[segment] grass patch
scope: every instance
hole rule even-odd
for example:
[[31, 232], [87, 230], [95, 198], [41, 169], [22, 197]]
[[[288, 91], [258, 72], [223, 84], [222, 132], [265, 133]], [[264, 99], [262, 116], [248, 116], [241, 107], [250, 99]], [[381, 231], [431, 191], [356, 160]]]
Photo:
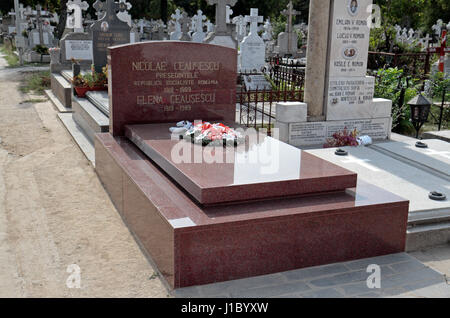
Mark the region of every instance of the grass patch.
[[11, 67], [15, 67], [19, 66], [19, 57], [11, 51], [6, 49], [4, 46], [1, 46], [0, 48], [0, 52], [4, 54], [5, 56], [3, 57], [7, 62], [10, 68]]
[[28, 93], [32, 92], [40, 95], [44, 95], [44, 91], [50, 88], [51, 84], [50, 75], [50, 71], [40, 71], [42, 72], [37, 72], [33, 73], [25, 78], [25, 83], [19, 88], [22, 93]]

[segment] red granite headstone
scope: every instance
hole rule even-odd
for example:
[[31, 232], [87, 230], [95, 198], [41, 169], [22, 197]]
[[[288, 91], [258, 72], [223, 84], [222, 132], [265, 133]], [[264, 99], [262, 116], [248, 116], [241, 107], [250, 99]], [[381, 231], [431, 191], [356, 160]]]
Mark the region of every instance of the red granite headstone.
[[183, 120], [235, 121], [237, 58], [237, 50], [214, 45], [185, 42], [166, 41], [162, 42], [148, 42], [124, 45], [109, 48], [108, 61], [109, 67], [110, 131], [115, 136], [124, 136], [124, 125], [133, 124], [175, 122]]

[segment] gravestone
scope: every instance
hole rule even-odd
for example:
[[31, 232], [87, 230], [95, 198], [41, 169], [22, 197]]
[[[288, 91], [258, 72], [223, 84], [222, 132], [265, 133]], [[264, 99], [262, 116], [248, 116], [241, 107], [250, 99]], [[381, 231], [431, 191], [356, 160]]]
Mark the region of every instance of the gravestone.
[[143, 42], [145, 43], [110, 48], [108, 60], [110, 64], [109, 84], [111, 115], [111, 132], [115, 135], [124, 135], [124, 123], [141, 123], [174, 122], [185, 120], [223, 120], [235, 122], [236, 90], [236, 50], [210, 45], [187, 42]]
[[173, 20], [172, 20], [174, 24], [175, 28], [175, 30], [174, 31], [170, 33], [170, 40], [180, 40], [181, 36], [182, 36], [181, 27], [180, 21], [183, 16], [182, 15], [180, 10], [178, 9], [176, 9], [174, 14], [171, 16]]
[[262, 35], [263, 40], [266, 41], [271, 41], [273, 38], [273, 29], [269, 18], [264, 24], [264, 31]]
[[236, 36], [238, 43], [241, 43], [244, 38], [247, 34], [247, 22], [244, 21], [244, 17], [240, 15], [233, 18], [232, 21], [235, 24], [236, 28]]
[[276, 51], [276, 53], [282, 56], [288, 55], [296, 57], [298, 50], [298, 35], [294, 30], [292, 24], [292, 20], [296, 15], [300, 15], [301, 13], [295, 10], [293, 6], [292, 1], [290, 1], [286, 9], [281, 12], [281, 14], [287, 17], [287, 20], [285, 32], [281, 32], [278, 36]]
[[258, 34], [258, 23], [263, 22], [263, 17], [258, 15], [258, 9], [252, 8], [250, 16], [245, 16], [245, 22], [250, 24], [250, 31], [249, 35], [244, 38], [240, 46], [241, 50], [240, 56], [241, 60], [240, 66], [242, 72], [260, 72], [265, 65], [265, 45], [263, 40]]
[[[390, 139], [392, 121], [391, 117], [392, 101], [384, 99], [374, 99], [374, 89], [375, 81], [374, 77], [366, 76], [370, 31], [370, 22], [372, 0], [347, 1], [343, 0], [315, 0], [310, 2], [310, 14], [308, 36], [308, 45], [304, 103], [296, 106], [301, 114], [300, 108], [307, 108], [307, 117], [283, 117], [283, 121], [277, 121], [277, 125], [286, 141], [294, 145], [303, 146], [324, 144], [332, 134], [345, 128], [351, 129], [356, 127], [361, 135], [367, 134], [375, 140]], [[277, 112], [277, 116], [283, 116], [284, 111], [281, 107]]]
[[98, 0], [94, 5], [94, 8], [98, 11], [105, 11], [104, 16], [90, 27], [92, 33], [93, 43], [93, 62], [96, 72], [102, 72], [102, 68], [107, 65], [107, 47], [115, 45], [130, 43], [130, 26], [125, 22], [119, 20], [116, 13], [120, 10], [122, 12], [126, 10], [126, 4], [122, 3], [117, 3], [113, 0], [106, 0], [106, 2], [102, 2]]
[[[177, 288], [279, 272], [303, 267], [327, 264], [404, 251], [405, 245], [408, 208], [408, 202], [373, 186], [357, 182], [357, 175], [263, 134], [257, 138], [248, 131], [249, 141], [239, 147], [208, 147], [172, 138], [169, 129], [179, 120], [191, 120], [219, 121], [226, 124], [235, 122], [236, 100], [237, 53], [234, 49], [205, 44], [169, 41], [116, 46], [109, 49], [109, 88], [111, 112], [111, 133], [96, 134], [96, 170], [106, 190], [132, 232], [157, 265], [159, 270], [172, 288]], [[232, 160], [225, 162], [192, 161], [193, 156], [222, 151], [232, 156]], [[181, 146], [188, 150], [187, 161], [178, 161], [176, 150]], [[261, 157], [254, 163], [244, 159]], [[269, 162], [275, 162], [276, 166], [264, 166]]]
[[223, 46], [235, 49], [237, 49], [237, 41], [233, 38], [232, 33], [230, 29], [227, 24], [227, 16], [229, 19], [229, 15], [227, 15], [227, 6], [230, 6], [230, 8], [236, 4], [238, 0], [208, 0], [208, 5], [216, 5], [216, 26], [214, 32], [209, 33], [206, 39], [205, 38], [205, 43], [214, 44]]
[[69, 25], [74, 29], [74, 32], [84, 32], [82, 15], [82, 11], [86, 11], [89, 7], [89, 6], [86, 1], [81, 2], [81, 0], [76, 0], [72, 1], [72, 0], [67, 2], [67, 11], [73, 11], [73, 25]]
[[203, 21], [206, 21], [206, 17], [201, 10], [198, 10], [196, 15], [192, 19], [195, 31], [192, 35], [192, 42], [199, 43], [203, 43], [204, 40], [206, 36], [206, 34], [204, 31]]
[[93, 59], [93, 41], [88, 33], [68, 33], [61, 41], [61, 57], [63, 62], [69, 63], [72, 58], [76, 60], [83, 61], [89, 61], [90, 64]]
[[264, 75], [260, 74], [261, 75], [245, 75], [243, 76], [244, 80], [244, 84], [246, 89], [246, 91], [266, 90], [270, 90], [272, 89], [272, 85], [268, 81]]
[[185, 41], [190, 42], [192, 39], [189, 33], [190, 31], [191, 20], [188, 16], [186, 12], [183, 12], [182, 17], [180, 20], [181, 30], [181, 34], [180, 41]]
[[127, 23], [131, 28], [132, 26], [132, 18], [130, 14], [128, 12], [132, 7], [131, 3], [127, 2], [125, 1], [127, 0], [119, 0], [119, 3], [123, 3], [126, 7], [126, 11], [121, 11], [117, 13], [117, 17], [122, 21]]

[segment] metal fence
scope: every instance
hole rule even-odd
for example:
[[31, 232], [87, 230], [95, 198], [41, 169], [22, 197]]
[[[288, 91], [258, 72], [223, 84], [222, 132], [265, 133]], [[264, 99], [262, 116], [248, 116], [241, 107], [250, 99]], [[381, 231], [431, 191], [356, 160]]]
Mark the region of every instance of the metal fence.
[[368, 61], [368, 69], [375, 71], [382, 68], [396, 67], [403, 70], [405, 74], [423, 80], [427, 79], [428, 75], [430, 71], [430, 62], [432, 54], [427, 52], [411, 53], [397, 53], [375, 52], [369, 52]]
[[273, 57], [268, 60], [268, 66], [269, 66], [266, 70], [266, 74], [268, 74], [271, 79], [276, 86], [281, 87], [288, 86], [288, 90], [292, 86], [302, 90], [304, 86], [305, 74], [305, 65], [304, 65], [298, 61], [288, 59], [284, 59], [279, 57]]
[[278, 102], [299, 101], [303, 101], [303, 90], [296, 89], [294, 86], [290, 87], [286, 86], [270, 89], [266, 89], [249, 91], [245, 90], [244, 86], [241, 86], [241, 90], [237, 92], [237, 120], [239, 124], [258, 129], [263, 128], [267, 129], [267, 132], [270, 137], [276, 117], [276, 105]]
[[304, 95], [305, 67], [300, 63], [276, 57], [273, 57], [267, 60], [267, 64], [262, 73], [270, 84], [271, 88], [265, 87], [257, 87], [254, 90], [245, 88], [244, 77], [250, 75], [257, 75], [249, 73], [240, 73], [238, 78], [241, 85], [237, 93], [237, 120], [240, 124], [257, 129], [262, 128], [267, 129], [267, 132], [270, 136], [276, 117], [276, 105], [278, 102], [299, 101], [303, 101]]

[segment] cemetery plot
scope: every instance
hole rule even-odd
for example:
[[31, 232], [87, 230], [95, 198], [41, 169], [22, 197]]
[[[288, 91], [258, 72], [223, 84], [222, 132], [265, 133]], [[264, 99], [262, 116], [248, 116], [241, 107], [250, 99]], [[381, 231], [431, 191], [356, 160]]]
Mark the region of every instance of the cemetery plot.
[[236, 50], [213, 45], [181, 42], [156, 42], [117, 46], [109, 49], [109, 90], [111, 106], [111, 133], [95, 135], [96, 170], [117, 208], [171, 286], [175, 288], [277, 272], [290, 269], [398, 252], [405, 249], [408, 202], [399, 197], [361, 181], [355, 189], [356, 175], [307, 153], [264, 135], [254, 138], [250, 135], [242, 144], [230, 145], [203, 146], [171, 135], [169, 129], [182, 120], [200, 120], [229, 125], [234, 122], [236, 114], [236, 94], [237, 60]]
[[376, 144], [372, 147], [385, 153], [403, 161], [414, 164], [418, 167], [422, 167], [427, 168], [428, 171], [432, 171], [437, 175], [450, 181], [450, 148], [449, 143], [439, 140], [434, 140], [432, 139], [424, 141], [428, 147], [426, 148], [419, 148], [415, 146], [416, 140], [411, 139], [400, 142], [392, 142]]
[[408, 202], [391, 193], [361, 181], [356, 189], [306, 197], [294, 197], [253, 202], [225, 204], [206, 207], [197, 204], [187, 192], [167, 177], [166, 172], [155, 166], [138, 148], [124, 137], [114, 137], [110, 134], [96, 134], [96, 170], [101, 180], [128, 226], [157, 265], [164, 278], [172, 288], [179, 288], [285, 271], [292, 269], [400, 252], [405, 249]]
[[417, 168], [366, 147], [347, 147], [345, 148], [349, 153], [349, 157], [344, 157], [336, 156], [334, 153], [336, 149], [330, 149], [308, 150], [307, 152], [315, 155], [323, 159], [334, 163], [358, 174], [358, 181], [363, 180], [393, 193], [410, 201], [410, 212], [433, 210], [450, 209], [450, 201], [436, 201], [430, 200], [428, 196], [431, 191], [438, 191], [450, 195], [450, 183], [445, 179], [437, 177]]

